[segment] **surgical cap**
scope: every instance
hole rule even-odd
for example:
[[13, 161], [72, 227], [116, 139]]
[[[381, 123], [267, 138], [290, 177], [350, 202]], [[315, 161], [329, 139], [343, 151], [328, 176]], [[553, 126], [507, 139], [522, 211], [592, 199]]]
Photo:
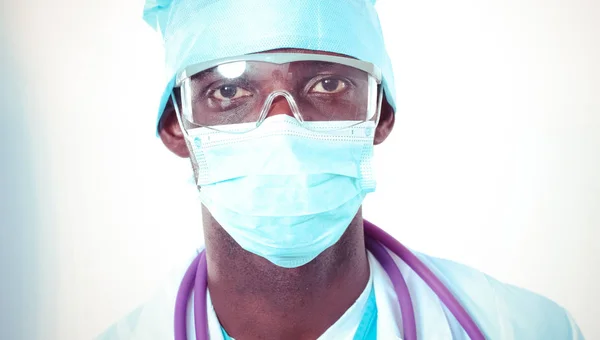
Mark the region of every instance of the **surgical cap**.
[[374, 8], [375, 0], [146, 0], [144, 11], [144, 20], [161, 34], [164, 43], [167, 78], [166, 86], [161, 99], [158, 115], [159, 122], [175, 83], [175, 75], [189, 65], [207, 61], [283, 48], [294, 48], [332, 52], [346, 55], [375, 64], [381, 69], [383, 77], [383, 89], [389, 104], [395, 109], [396, 105], [394, 80], [391, 62], [386, 51], [378, 16]]

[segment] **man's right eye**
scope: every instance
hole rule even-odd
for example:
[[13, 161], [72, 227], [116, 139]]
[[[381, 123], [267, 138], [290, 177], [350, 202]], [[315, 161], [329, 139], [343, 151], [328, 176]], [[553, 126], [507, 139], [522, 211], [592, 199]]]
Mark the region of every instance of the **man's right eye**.
[[252, 96], [252, 93], [236, 85], [224, 85], [214, 90], [210, 95], [210, 97], [219, 101], [229, 101], [238, 99], [244, 97]]

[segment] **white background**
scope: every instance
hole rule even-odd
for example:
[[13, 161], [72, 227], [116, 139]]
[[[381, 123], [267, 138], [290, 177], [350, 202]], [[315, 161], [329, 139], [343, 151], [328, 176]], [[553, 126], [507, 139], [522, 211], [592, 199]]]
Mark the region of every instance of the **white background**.
[[[600, 2], [593, 0], [453, 0], [406, 1], [382, 0], [378, 5], [398, 84], [398, 109], [396, 126], [388, 141], [376, 149], [379, 190], [365, 201], [365, 215], [415, 250], [469, 264], [499, 279], [544, 294], [570, 310], [588, 339], [599, 339], [600, 292], [599, 230], [600, 216]], [[174, 265], [201, 243], [199, 205], [187, 181], [191, 173], [187, 162], [169, 154], [154, 134], [155, 112], [162, 85], [162, 57], [159, 40], [141, 19], [143, 1], [23, 0], [2, 2], [2, 22], [9, 32], [9, 48], [17, 61], [35, 163], [33, 183], [37, 186], [40, 219], [38, 256], [41, 266], [35, 274], [41, 309], [31, 315], [31, 327], [39, 328], [40, 339], [89, 339], [149, 297]]]

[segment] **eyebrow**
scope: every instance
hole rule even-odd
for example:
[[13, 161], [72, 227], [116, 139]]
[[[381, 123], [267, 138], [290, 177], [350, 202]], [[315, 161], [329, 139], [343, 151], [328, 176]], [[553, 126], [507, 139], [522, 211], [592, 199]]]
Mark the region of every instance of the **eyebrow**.
[[[326, 61], [299, 61], [295, 62], [298, 66], [311, 72], [318, 72], [324, 70], [329, 70], [344, 69], [349, 68], [348, 66], [334, 63]], [[216, 65], [215, 67], [205, 70], [192, 76], [192, 81], [203, 82], [209, 81], [213, 78], [220, 78], [217, 71]], [[250, 64], [251, 69], [246, 71], [252, 72], [252, 69], [255, 69], [254, 65]]]
[[311, 62], [307, 62], [311, 67], [313, 69], [336, 68], [344, 68], [344, 65], [342, 65], [330, 62], [324, 61], [309, 61]]
[[205, 78], [213, 77], [215, 73], [215, 68], [211, 68], [203, 71], [192, 76], [191, 79], [193, 81], [204, 81], [207, 79]]

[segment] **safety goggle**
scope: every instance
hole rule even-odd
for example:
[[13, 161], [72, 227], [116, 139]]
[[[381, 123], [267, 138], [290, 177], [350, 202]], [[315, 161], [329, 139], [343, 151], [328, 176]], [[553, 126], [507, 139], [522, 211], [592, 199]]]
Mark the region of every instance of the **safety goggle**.
[[[309, 129], [314, 126], [319, 126], [319, 131], [327, 130], [328, 122], [336, 122], [335, 129], [348, 127], [371, 121], [376, 124], [379, 117], [382, 95], [380, 70], [371, 63], [350, 58], [317, 54], [281, 53], [262, 53], [224, 59], [192, 65], [186, 68], [177, 75], [175, 87], [180, 87], [182, 112], [175, 106], [182, 128], [189, 130], [202, 127], [232, 133], [244, 133], [259, 127], [268, 116], [276, 114], [286, 114], [294, 116], [300, 124]], [[230, 129], [235, 123], [236, 129]]]

